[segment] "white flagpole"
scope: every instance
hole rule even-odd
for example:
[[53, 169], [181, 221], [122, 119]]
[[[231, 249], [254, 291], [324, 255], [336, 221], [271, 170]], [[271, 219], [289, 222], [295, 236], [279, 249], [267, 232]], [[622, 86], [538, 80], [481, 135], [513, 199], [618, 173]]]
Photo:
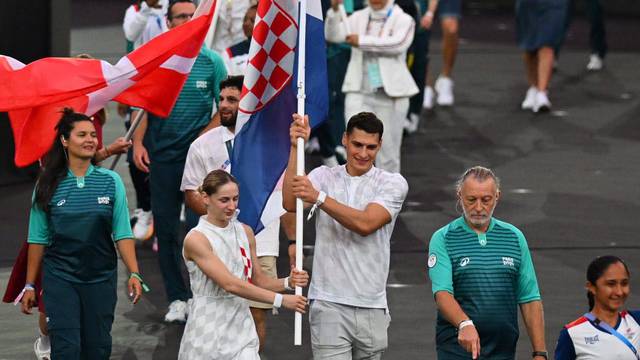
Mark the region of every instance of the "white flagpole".
[[[305, 116], [305, 72], [306, 50], [306, 24], [307, 0], [299, 0], [299, 21], [298, 44], [298, 67], [297, 72], [298, 83], [297, 85], [298, 89], [297, 100], [298, 98], [297, 113], [302, 116]], [[302, 200], [298, 198], [296, 201], [296, 268], [302, 271], [303, 249], [303, 213], [304, 209]], [[297, 138], [297, 165], [296, 174], [303, 177], [305, 170], [304, 138]], [[302, 345], [302, 314], [295, 312], [294, 335], [294, 345]], [[295, 295], [302, 295], [302, 287], [295, 286]]]

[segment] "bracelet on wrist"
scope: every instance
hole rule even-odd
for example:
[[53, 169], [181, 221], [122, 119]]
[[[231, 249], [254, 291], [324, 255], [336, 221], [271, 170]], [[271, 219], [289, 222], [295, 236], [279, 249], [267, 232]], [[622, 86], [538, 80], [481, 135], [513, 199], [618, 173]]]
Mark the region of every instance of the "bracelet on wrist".
[[543, 357], [546, 359], [548, 359], [548, 352], [546, 351], [533, 351], [532, 353], [532, 357], [534, 358], [538, 356]]
[[294, 245], [296, 244], [296, 240], [289, 240], [288, 243], [289, 246]]
[[316, 201], [312, 207], [308, 215], [307, 220], [310, 220], [313, 216], [316, 210], [325, 202], [327, 195], [324, 191], [320, 191], [318, 194], [317, 200]]
[[131, 272], [129, 278], [136, 278], [140, 283], [144, 292], [149, 292], [150, 290], [149, 286], [145, 283], [142, 277], [139, 273], [135, 272]]
[[462, 321], [458, 324], [458, 328], [457, 326], [458, 331], [462, 330], [464, 327], [469, 326], [473, 326], [474, 324], [472, 320], [471, 319], [467, 319]]
[[282, 305], [283, 299], [283, 295], [279, 293], [276, 293], [274, 298], [273, 307], [276, 308], [280, 308]]

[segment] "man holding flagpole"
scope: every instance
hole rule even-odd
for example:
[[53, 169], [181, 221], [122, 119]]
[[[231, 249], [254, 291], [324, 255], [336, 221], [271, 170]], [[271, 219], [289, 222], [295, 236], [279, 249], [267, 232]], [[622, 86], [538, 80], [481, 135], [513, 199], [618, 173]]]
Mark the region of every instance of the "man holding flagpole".
[[386, 296], [386, 282], [388, 275], [390, 259], [390, 240], [396, 220], [408, 191], [408, 185], [402, 175], [381, 170], [373, 165], [382, 144], [383, 124], [373, 113], [361, 112], [351, 117], [341, 141], [347, 152], [347, 165], [332, 167], [322, 166], [313, 170], [308, 176], [295, 176], [297, 163], [297, 138], [309, 139], [310, 129], [308, 118], [295, 114], [290, 130], [291, 145], [283, 192], [283, 202], [285, 209], [291, 211], [295, 208], [296, 198], [303, 200], [306, 206], [312, 206], [310, 216], [316, 213], [316, 236], [312, 279], [308, 297], [311, 301], [310, 311], [311, 339], [313, 354], [315, 359], [380, 359], [387, 346], [387, 330], [390, 320]]
[[[165, 119], [149, 113], [148, 120], [144, 118], [133, 136], [135, 165], [141, 170], [150, 173], [151, 204], [158, 244], [159, 260], [166, 293], [170, 306], [165, 318], [165, 322], [186, 322], [186, 302], [190, 297], [190, 292], [181, 275], [181, 246], [178, 231], [180, 222], [179, 218], [183, 197], [180, 187], [186, 156], [190, 145], [197, 136], [213, 123], [212, 113], [217, 109], [215, 103], [219, 95], [218, 83], [227, 76], [222, 59], [216, 54], [203, 46], [192, 68], [188, 78], [170, 115]], [[172, 29], [189, 21], [194, 14], [196, 7], [191, 0], [175, 0], [170, 3], [167, 14], [167, 28]], [[149, 153], [143, 143], [143, 139], [149, 142]]]

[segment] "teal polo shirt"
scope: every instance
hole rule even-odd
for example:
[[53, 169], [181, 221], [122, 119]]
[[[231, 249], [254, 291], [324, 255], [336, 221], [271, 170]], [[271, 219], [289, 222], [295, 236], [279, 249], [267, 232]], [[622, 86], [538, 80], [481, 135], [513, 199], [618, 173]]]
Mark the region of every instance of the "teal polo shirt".
[[145, 140], [151, 160], [165, 163], [178, 162], [184, 162], [190, 145], [198, 136], [200, 132], [211, 121], [213, 104], [219, 102], [219, 83], [227, 77], [226, 69], [223, 61], [219, 55], [203, 46], [196, 60], [171, 113], [168, 118], [161, 118], [149, 113], [147, 130]]
[[29, 223], [28, 243], [45, 245], [44, 266], [54, 275], [68, 281], [80, 283], [93, 283], [107, 280], [115, 274], [117, 269], [117, 260], [114, 242], [124, 239], [132, 239], [133, 235], [130, 224], [125, 187], [119, 175], [113, 171], [91, 165], [83, 177], [76, 177], [70, 170], [59, 184], [49, 203], [49, 211], [45, 212], [34, 203], [31, 208]]
[[[463, 310], [473, 321], [480, 336], [481, 344], [482, 358], [493, 359], [514, 359], [518, 335], [518, 305], [541, 299], [533, 264], [526, 240], [521, 231], [511, 224], [492, 218], [486, 233], [478, 234], [469, 227], [464, 218], [460, 217], [434, 233], [429, 244], [428, 270], [434, 296], [438, 291], [445, 291], [452, 294]], [[457, 343], [457, 329], [452, 325], [438, 312], [436, 331], [436, 345], [439, 359], [469, 359], [469, 354]]]

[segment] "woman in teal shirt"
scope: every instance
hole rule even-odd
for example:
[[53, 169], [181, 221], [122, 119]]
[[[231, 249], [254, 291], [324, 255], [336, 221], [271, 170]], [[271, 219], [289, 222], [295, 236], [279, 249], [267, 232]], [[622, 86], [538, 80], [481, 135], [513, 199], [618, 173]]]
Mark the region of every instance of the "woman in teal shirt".
[[29, 245], [27, 278], [22, 303], [22, 311], [29, 314], [37, 299], [32, 286], [42, 266], [43, 275], [43, 298], [46, 308], [52, 351], [51, 356], [55, 359], [108, 359], [111, 352], [111, 330], [117, 297], [117, 266], [116, 245], [127, 268], [131, 273], [128, 283], [129, 291], [135, 304], [141, 295], [143, 284], [139, 275], [124, 186], [117, 173], [92, 165], [98, 144], [95, 128], [89, 117], [66, 108], [56, 128], [57, 134], [52, 147], [45, 157], [42, 171], [36, 185], [30, 216], [28, 241]]

